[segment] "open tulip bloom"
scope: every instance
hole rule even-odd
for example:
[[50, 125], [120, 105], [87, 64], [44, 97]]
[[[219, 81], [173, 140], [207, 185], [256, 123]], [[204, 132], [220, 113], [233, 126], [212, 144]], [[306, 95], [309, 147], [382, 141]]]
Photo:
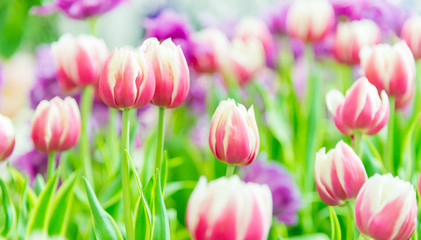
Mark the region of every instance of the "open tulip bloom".
[[421, 191], [421, 30], [421, 16], [416, 1], [354, 0], [229, 1], [208, 1], [204, 4], [182, 4], [176, 1], [163, 5], [156, 1], [139, 4], [138, 0], [0, 0], [0, 193], [0, 239], [224, 240], [356, 240], [417, 240], [421, 234], [416, 190]]

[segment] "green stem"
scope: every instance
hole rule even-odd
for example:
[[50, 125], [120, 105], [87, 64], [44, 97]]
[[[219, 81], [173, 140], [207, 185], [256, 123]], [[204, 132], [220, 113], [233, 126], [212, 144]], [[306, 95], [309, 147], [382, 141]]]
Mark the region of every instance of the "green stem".
[[53, 152], [48, 154], [48, 160], [47, 175], [46, 182], [50, 179], [53, 174], [55, 170], [55, 153]]
[[385, 166], [387, 170], [393, 174], [394, 172], [393, 153], [393, 147], [394, 129], [395, 109], [395, 99], [392, 97], [389, 98], [390, 104], [390, 113], [388, 123], [388, 128], [387, 143], [385, 151]]
[[121, 155], [122, 165], [121, 163], [122, 171], [121, 169], [122, 175], [122, 183], [123, 199], [124, 217], [127, 239], [130, 240], [134, 240], [134, 235], [133, 224], [131, 212], [130, 193], [130, 172], [128, 160], [125, 155], [125, 151], [129, 152], [130, 124], [130, 109], [124, 109], [123, 112], [122, 130], [121, 145]]
[[99, 17], [93, 17], [89, 19], [89, 25], [90, 33], [94, 36], [96, 36], [96, 26], [98, 18]]
[[160, 171], [161, 166], [163, 150], [164, 142], [164, 131], [165, 125], [164, 127], [165, 115], [165, 108], [163, 107], [159, 107], [159, 112], [158, 131], [157, 141], [156, 158], [155, 167], [154, 169], [158, 168]]
[[226, 173], [226, 177], [228, 177], [228, 178], [232, 176], [234, 173], [235, 169], [235, 165], [228, 164], [227, 166]]
[[349, 212], [347, 220], [348, 221], [347, 232], [347, 240], [353, 240], [354, 238], [353, 234], [354, 232], [354, 211], [352, 202], [348, 201], [346, 204], [347, 207]]
[[360, 132], [356, 132], [353, 136], [353, 145], [355, 153], [360, 157], [361, 160], [362, 157], [362, 150], [361, 146], [362, 134]]
[[90, 184], [94, 189], [94, 185], [92, 173], [92, 165], [90, 155], [90, 145], [88, 133], [89, 125], [90, 127], [89, 120], [90, 114], [91, 114], [93, 98], [94, 90], [93, 86], [88, 86], [83, 89], [81, 99], [81, 124], [80, 147], [80, 158], [84, 166], [85, 175]]
[[[117, 126], [118, 111], [117, 109], [109, 108], [109, 117], [108, 136], [108, 140], [109, 144], [110, 154], [111, 165], [113, 168], [118, 166], [121, 167], [119, 165], [115, 164], [117, 162], [118, 158], [118, 124]], [[115, 170], [117, 169], [112, 169]]]

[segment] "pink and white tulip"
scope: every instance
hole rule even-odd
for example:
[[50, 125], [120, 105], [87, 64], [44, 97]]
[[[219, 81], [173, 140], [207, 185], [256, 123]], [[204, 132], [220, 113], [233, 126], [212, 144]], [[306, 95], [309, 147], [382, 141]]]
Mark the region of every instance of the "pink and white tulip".
[[212, 118], [209, 136], [209, 145], [212, 152], [215, 156], [218, 159], [229, 164], [242, 165], [248, 165], [253, 162], [256, 157], [259, 150], [260, 140], [254, 113], [253, 105], [247, 110], [242, 104], [238, 104], [232, 99], [228, 99], [228, 100], [220, 102]]
[[207, 183], [206, 178], [201, 177], [192, 193], [188, 202], [186, 214], [186, 225], [193, 239], [198, 240], [211, 240], [215, 239], [224, 240], [245, 240], [249, 239], [258, 240], [263, 240], [267, 239], [272, 220], [272, 198], [271, 193], [267, 185], [261, 185], [253, 183], [244, 183], [236, 176], [229, 178], [224, 177]]
[[378, 133], [388, 122], [390, 109], [388, 96], [385, 91], [381, 91], [381, 98], [379, 97], [377, 89], [364, 77], [358, 79], [346, 93], [345, 98], [342, 93], [335, 89], [328, 92], [326, 99], [327, 106], [333, 117], [336, 127], [345, 135], [353, 136], [355, 132], [359, 132], [363, 134], [374, 135]]
[[265, 54], [263, 46], [261, 42], [255, 39], [242, 40], [242, 39], [237, 38], [232, 40], [228, 51], [228, 55], [225, 63], [224, 64], [223, 73], [226, 78], [233, 78], [237, 81], [239, 85], [244, 85], [250, 81], [258, 72], [264, 68], [265, 62]]
[[374, 239], [391, 240], [406, 240], [410, 238], [414, 232], [417, 220], [417, 207], [416, 194], [414, 188], [410, 183], [393, 176], [390, 173], [385, 175], [380, 175], [376, 174], [368, 179], [361, 189], [356, 199], [355, 212], [355, 221], [358, 228], [361, 233]]
[[407, 105], [413, 98], [415, 86], [415, 60], [408, 46], [404, 41], [400, 41], [392, 46], [387, 44], [381, 44], [370, 47], [364, 47], [360, 52], [361, 66], [365, 76], [379, 91], [385, 90], [390, 97], [394, 97], [396, 101], [395, 106], [398, 109]]
[[2, 161], [9, 157], [13, 151], [15, 144], [15, 133], [13, 125], [10, 119], [7, 117], [0, 114], [0, 161]]
[[229, 41], [225, 34], [218, 29], [214, 28], [208, 28], [196, 33], [192, 35], [192, 41], [194, 44], [192, 51], [191, 62], [194, 69], [198, 72], [203, 72], [210, 73], [215, 72], [221, 69], [223, 60], [227, 51], [228, 51]]
[[326, 0], [314, 0], [310, 1], [302, 0], [297, 0], [292, 3], [287, 13], [286, 26], [287, 31], [290, 36], [300, 39], [306, 42], [315, 42], [319, 41], [325, 37], [331, 30], [334, 25], [335, 19], [334, 11], [330, 3]]
[[58, 80], [63, 89], [67, 91], [71, 91], [77, 88], [89, 85], [94, 85], [98, 82], [103, 66], [108, 55], [108, 50], [104, 41], [88, 35], [82, 35], [75, 37], [69, 34], [65, 34], [56, 42], [52, 44], [52, 51], [58, 70]]
[[236, 27], [234, 35], [234, 38], [238, 38], [244, 40], [242, 41], [247, 41], [251, 39], [255, 39], [259, 41], [262, 45], [265, 53], [266, 65], [270, 67], [275, 67], [275, 64], [277, 55], [275, 41], [268, 27], [261, 19], [255, 18], [250, 17], [242, 19]]
[[140, 47], [140, 51], [145, 53], [152, 65], [155, 75], [156, 86], [154, 95], [151, 102], [155, 105], [168, 108], [174, 108], [180, 105], [186, 99], [190, 85], [190, 78], [189, 71], [185, 57], [180, 47], [174, 44], [171, 39], [167, 39], [161, 43], [155, 38], [147, 38]]
[[363, 164], [352, 148], [341, 140], [336, 146], [335, 149], [330, 150], [326, 155], [324, 147], [316, 154], [315, 169], [315, 182], [317, 191], [322, 201], [328, 205], [334, 206], [343, 204], [345, 200], [352, 199], [356, 197], [360, 189], [367, 179], [367, 175]]
[[400, 37], [405, 41], [411, 50], [413, 54], [413, 56], [417, 59], [421, 58], [421, 16], [414, 16], [416, 17], [409, 18], [404, 24], [402, 28]]
[[31, 135], [34, 145], [38, 150], [46, 153], [50, 153], [58, 151], [65, 151], [75, 146], [79, 138], [81, 129], [81, 122], [79, 109], [76, 102], [73, 98], [67, 97], [64, 100], [58, 97], [55, 98], [49, 101], [43, 100], [37, 107], [32, 120], [31, 131]]
[[369, 20], [361, 20], [359, 21], [355, 21], [344, 23], [339, 23], [336, 32], [333, 47], [333, 53], [336, 59], [340, 62], [347, 64], [357, 64], [360, 62], [359, 53], [361, 48], [365, 46], [371, 46], [380, 43], [380, 30], [377, 25], [373, 21]]
[[101, 75], [98, 87], [99, 94], [104, 103], [110, 107], [120, 109], [140, 108], [148, 104], [151, 100], [155, 91], [155, 75], [151, 64], [146, 57], [145, 53], [129, 49], [122, 48], [114, 50], [107, 60]]

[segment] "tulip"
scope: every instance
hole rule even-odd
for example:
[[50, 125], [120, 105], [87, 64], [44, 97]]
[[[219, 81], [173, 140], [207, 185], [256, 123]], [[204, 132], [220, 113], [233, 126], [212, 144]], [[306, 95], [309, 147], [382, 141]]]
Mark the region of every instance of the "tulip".
[[394, 240], [406, 240], [410, 238], [414, 231], [417, 220], [417, 207], [416, 194], [412, 185], [408, 182], [401, 180], [397, 177], [393, 177], [390, 173], [385, 175], [376, 174], [372, 177], [364, 184], [359, 193], [356, 200], [355, 211], [355, 221], [358, 228], [361, 233], [375, 239]]
[[190, 81], [189, 70], [183, 53], [180, 47], [174, 44], [170, 38], [161, 43], [155, 38], [149, 38], [145, 40], [140, 48], [140, 51], [145, 53], [152, 65], [155, 76], [156, 85], [154, 94], [151, 102], [155, 105], [168, 108], [174, 108], [180, 105], [186, 99], [190, 85]]
[[108, 50], [103, 40], [87, 35], [82, 35], [75, 37], [69, 34], [66, 34], [60, 37], [59, 41], [52, 44], [52, 53], [54, 57], [57, 69], [58, 79], [60, 84], [64, 90], [71, 91], [79, 87], [82, 87], [90, 85], [94, 85], [98, 82], [103, 66], [108, 55]]
[[401, 39], [403, 39], [407, 44], [411, 50], [413, 54], [413, 56], [417, 59], [421, 58], [421, 16], [414, 16], [416, 17], [409, 18], [404, 24], [401, 31]]
[[388, 123], [390, 109], [388, 97], [384, 90], [381, 93], [381, 99], [379, 96], [377, 90], [374, 85], [370, 84], [366, 78], [362, 77], [355, 82], [347, 92], [345, 98], [342, 93], [337, 90], [333, 90], [329, 91], [326, 97], [326, 101], [328, 109], [333, 116], [336, 127], [344, 134], [352, 136], [357, 132], [370, 135], [375, 135]]
[[299, 0], [293, 2], [290, 7], [287, 14], [286, 25], [287, 31], [292, 37], [301, 39], [302, 41], [311, 42], [315, 42], [319, 41], [325, 37], [333, 27], [335, 19], [333, 8], [329, 2], [325, 0], [313, 0], [311, 1]]
[[56, 97], [50, 101], [43, 100], [38, 106], [33, 117], [31, 129], [31, 137], [36, 148], [40, 151], [47, 153], [52, 153], [58, 151], [64, 151], [73, 147], [78, 141], [81, 129], [81, 122], [79, 109], [76, 102], [73, 98], [67, 97], [64, 100], [58, 97]]
[[266, 61], [266, 65], [274, 69], [277, 55], [276, 50], [275, 42], [271, 33], [267, 25], [261, 20], [257, 18], [243, 18], [240, 22], [236, 27], [234, 37], [246, 41], [250, 39], [255, 39], [259, 41], [262, 45], [264, 49], [265, 57]]
[[11, 155], [15, 145], [15, 133], [13, 125], [9, 118], [0, 114], [0, 161], [4, 160]]
[[359, 55], [360, 49], [364, 46], [371, 46], [376, 44], [380, 42], [380, 30], [374, 22], [370, 20], [362, 20], [360, 21], [354, 21], [346, 23], [339, 23], [335, 36], [333, 47], [333, 53], [336, 59], [340, 62], [347, 64], [358, 64], [360, 61]]
[[324, 147], [316, 154], [315, 169], [315, 182], [317, 191], [322, 201], [328, 205], [334, 206], [343, 204], [346, 200], [355, 198], [363, 184], [367, 181], [367, 175], [364, 166], [361, 161], [352, 148], [341, 140], [336, 146], [335, 149], [330, 150], [326, 155]]
[[249, 239], [258, 240], [262, 240], [267, 239], [272, 220], [272, 198], [269, 188], [265, 185], [261, 185], [253, 183], [244, 183], [236, 176], [229, 178], [224, 177], [213, 181], [207, 184], [206, 178], [201, 177], [196, 186], [189, 199], [186, 214], [186, 225], [193, 239], [198, 240], [210, 240], [215, 239], [226, 240], [230, 239], [243, 240]]
[[226, 36], [220, 30], [213, 28], [209, 28], [201, 31], [192, 35], [193, 46], [192, 55], [192, 65], [194, 69], [198, 72], [207, 72], [209, 73], [217, 71], [222, 68], [222, 63], [224, 56], [228, 50], [229, 42]]
[[212, 152], [215, 156], [218, 159], [229, 164], [240, 165], [248, 165], [253, 162], [259, 150], [260, 139], [255, 118], [253, 106], [251, 106], [248, 111], [242, 104], [238, 104], [232, 99], [228, 99], [228, 100], [220, 102], [212, 118], [209, 136], [209, 145]]
[[371, 47], [365, 46], [360, 52], [361, 66], [364, 73], [368, 80], [380, 91], [385, 90], [390, 97], [394, 97], [396, 101], [395, 106], [398, 109], [407, 105], [411, 100], [413, 98], [415, 86], [415, 60], [409, 48], [405, 42], [401, 41], [392, 46], [385, 44], [381, 44]]
[[120, 109], [141, 108], [150, 102], [153, 96], [155, 89], [155, 75], [151, 64], [148, 60], [143, 52], [123, 48], [121, 49], [115, 49], [109, 57], [106, 62], [100, 78], [98, 88], [99, 94], [104, 103], [110, 107]]
[[228, 55], [222, 71], [227, 78], [234, 77], [237, 82], [241, 85], [245, 85], [247, 83], [264, 67], [265, 59], [264, 50], [263, 46], [260, 41], [254, 39], [250, 39], [245, 41], [241, 39], [235, 38], [231, 43], [228, 51]]

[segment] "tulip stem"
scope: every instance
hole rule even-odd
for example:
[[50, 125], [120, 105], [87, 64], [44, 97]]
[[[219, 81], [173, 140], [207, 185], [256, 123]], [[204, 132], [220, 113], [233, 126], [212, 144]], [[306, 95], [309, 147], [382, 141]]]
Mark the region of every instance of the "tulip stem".
[[360, 160], [362, 157], [362, 150], [361, 146], [362, 134], [360, 132], [356, 132], [353, 136], [353, 141], [352, 141], [355, 153], [359, 156]]
[[55, 153], [53, 152], [48, 154], [48, 159], [47, 176], [46, 181], [48, 181], [50, 179], [54, 172], [55, 168]]
[[235, 169], [235, 165], [232, 165], [228, 164], [227, 166], [226, 173], [226, 177], [228, 177], [228, 178], [232, 176], [234, 173]]
[[88, 86], [83, 89], [81, 99], [81, 124], [80, 147], [80, 158], [84, 166], [85, 175], [90, 184], [94, 189], [94, 185], [92, 173], [92, 165], [90, 155], [90, 146], [88, 133], [89, 119], [92, 108], [94, 90], [92, 86]]
[[127, 239], [130, 240], [134, 240], [134, 235], [133, 224], [131, 212], [130, 193], [130, 172], [128, 160], [125, 154], [125, 151], [129, 152], [130, 126], [130, 109], [124, 109], [123, 112], [122, 130], [121, 145], [121, 158], [122, 162], [121, 167], [122, 185], [123, 199], [124, 217]]
[[394, 172], [393, 153], [394, 155], [393, 147], [394, 129], [395, 109], [395, 99], [392, 97], [389, 98], [390, 104], [390, 113], [388, 123], [387, 144], [385, 150], [385, 161], [386, 169], [393, 174]]
[[110, 150], [110, 155], [111, 165], [114, 171], [115, 169], [116, 171], [115, 167], [120, 168], [119, 163], [117, 166], [116, 164], [118, 161], [118, 139], [117, 141], [118, 135], [118, 127], [117, 123], [118, 115], [118, 111], [117, 109], [109, 108], [109, 119], [108, 134], [108, 138]]
[[354, 224], [353, 226], [354, 220], [354, 212], [353, 205], [351, 201], [348, 201], [346, 204], [347, 207], [349, 212], [348, 217], [347, 235], [347, 240], [353, 240], [354, 238]]
[[157, 167], [160, 171], [161, 166], [163, 150], [164, 142], [164, 131], [165, 125], [164, 127], [165, 115], [165, 108], [163, 107], [159, 107], [159, 112], [158, 129], [157, 144], [155, 166], [154, 171]]

